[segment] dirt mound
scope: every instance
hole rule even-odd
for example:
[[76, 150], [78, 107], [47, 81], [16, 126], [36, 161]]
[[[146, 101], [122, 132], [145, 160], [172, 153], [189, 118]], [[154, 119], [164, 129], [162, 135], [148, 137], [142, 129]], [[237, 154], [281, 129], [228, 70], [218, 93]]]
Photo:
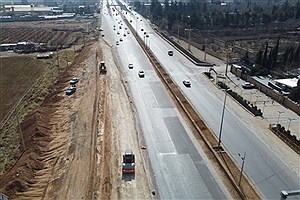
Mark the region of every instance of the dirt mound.
[[0, 187], [0, 191], [9, 196], [13, 199], [15, 192], [25, 192], [30, 185], [34, 184], [34, 180], [35, 172], [44, 168], [45, 167], [43, 162], [37, 159], [41, 155], [43, 151], [47, 151], [47, 145], [51, 140], [48, 127], [49, 115], [51, 111], [47, 108], [42, 108], [31, 113], [26, 117], [25, 121], [21, 123], [21, 127], [24, 140], [24, 145], [23, 142], [20, 146], [22, 152], [25, 145], [26, 152], [25, 150], [16, 163], [8, 172], [1, 177]]
[[[17, 160], [13, 167], [6, 173], [0, 176], [0, 192], [1, 192], [7, 195], [12, 199], [19, 198], [21, 193], [24, 198], [31, 199], [41, 198], [46, 190], [54, 167], [56, 167], [55, 170], [65, 163], [63, 156], [65, 151], [61, 148], [67, 148], [66, 143], [70, 141], [66, 140], [66, 136], [61, 134], [62, 132], [69, 133], [69, 124], [68, 117], [70, 114], [65, 105], [69, 106], [68, 100], [61, 94], [69, 84], [69, 81], [73, 74], [73, 69], [85, 62], [85, 59], [89, 54], [91, 46], [87, 46], [82, 48], [80, 52], [76, 57], [71, 66], [60, 74], [52, 88], [49, 88], [47, 95], [40, 108], [27, 115], [21, 124], [22, 136], [25, 140], [20, 143], [20, 151], [23, 152]], [[54, 178], [52, 181], [54, 182], [59, 180]], [[61, 143], [56, 142], [60, 139]]]

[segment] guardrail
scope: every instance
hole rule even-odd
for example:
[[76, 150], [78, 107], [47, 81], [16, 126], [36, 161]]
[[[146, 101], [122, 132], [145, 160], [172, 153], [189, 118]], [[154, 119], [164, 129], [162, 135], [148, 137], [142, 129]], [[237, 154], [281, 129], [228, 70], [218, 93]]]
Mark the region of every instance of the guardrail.
[[[262, 199], [246, 176], [242, 175], [243, 179], [243, 183], [242, 185], [248, 187], [246, 188], [251, 188], [250, 192], [248, 191], [245, 193], [240, 186], [237, 185], [238, 177], [234, 177], [232, 171], [238, 171], [240, 172], [239, 168], [227, 152], [223, 150], [221, 151], [216, 151], [215, 149], [218, 143], [217, 139], [213, 133], [206, 125], [198, 113], [190, 103], [176, 83], [174, 82], [172, 78], [164, 69], [160, 63], [151, 50], [147, 47], [143, 41], [138, 35], [131, 25], [123, 15], [121, 15], [124, 21], [127, 25], [136, 38], [138, 42], [154, 67], [158, 75], [163, 81], [165, 85], [171, 92], [194, 126], [210, 151], [211, 151], [219, 165], [222, 169], [234, 188], [242, 199]], [[225, 160], [230, 162], [231, 169], [229, 169], [229, 163], [226, 163]]]

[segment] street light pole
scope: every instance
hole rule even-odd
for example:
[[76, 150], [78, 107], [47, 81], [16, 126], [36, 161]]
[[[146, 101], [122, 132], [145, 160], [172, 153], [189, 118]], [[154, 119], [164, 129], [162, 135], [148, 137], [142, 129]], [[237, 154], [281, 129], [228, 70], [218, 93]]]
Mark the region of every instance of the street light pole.
[[136, 19], [136, 37], [138, 35], [137, 26], [137, 16]]
[[281, 111], [278, 111], [279, 114], [278, 115], [277, 123], [275, 124], [279, 124], [280, 115], [285, 112]]
[[191, 29], [190, 20], [190, 16], [186, 16], [189, 18], [189, 27], [188, 32], [189, 30], [188, 41], [188, 50], [191, 51], [190, 49], [191, 37]]
[[221, 140], [222, 131], [223, 123], [224, 119], [225, 109], [227, 94], [227, 90], [225, 90], [225, 96], [223, 106], [221, 120], [220, 128], [219, 132], [219, 136], [217, 149], [220, 150]]
[[266, 106], [266, 102], [264, 100], [263, 105], [262, 113], [264, 113], [264, 109]]
[[242, 160], [242, 165], [239, 179], [238, 185], [239, 187], [242, 179], [242, 176], [244, 165], [246, 154], [246, 152], [244, 152], [244, 156], [242, 158], [240, 154], [238, 154], [239, 156]]
[[294, 119], [288, 118], [289, 122], [287, 130], [289, 130], [291, 122], [292, 121], [296, 119]]

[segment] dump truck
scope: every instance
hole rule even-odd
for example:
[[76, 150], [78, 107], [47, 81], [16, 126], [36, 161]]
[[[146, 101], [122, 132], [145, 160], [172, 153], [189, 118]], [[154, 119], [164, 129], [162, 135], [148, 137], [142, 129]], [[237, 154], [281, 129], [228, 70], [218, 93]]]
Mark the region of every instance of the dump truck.
[[126, 149], [124, 154], [123, 155], [122, 172], [123, 173], [135, 173], [135, 156], [132, 151], [131, 149]]
[[101, 61], [99, 66], [100, 74], [106, 74], [107, 72], [106, 65], [105, 67], [105, 62], [103, 61]]

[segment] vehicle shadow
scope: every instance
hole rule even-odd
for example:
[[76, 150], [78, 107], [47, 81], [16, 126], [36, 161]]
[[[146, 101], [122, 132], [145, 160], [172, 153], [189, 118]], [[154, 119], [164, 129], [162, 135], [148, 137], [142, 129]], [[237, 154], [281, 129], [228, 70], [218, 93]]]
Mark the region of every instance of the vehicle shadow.
[[127, 181], [131, 181], [135, 179], [135, 173], [129, 174], [122, 173], [122, 180]]

